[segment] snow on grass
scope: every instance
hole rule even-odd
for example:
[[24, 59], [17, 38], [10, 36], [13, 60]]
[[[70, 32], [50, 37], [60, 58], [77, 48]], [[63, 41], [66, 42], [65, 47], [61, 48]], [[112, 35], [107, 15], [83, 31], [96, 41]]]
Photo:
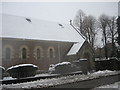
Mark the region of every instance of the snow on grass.
[[14, 84], [10, 84], [6, 85], [4, 83], [2, 87], [5, 88], [29, 88], [27, 89], [32, 88], [37, 88], [48, 87], [58, 85], [69, 83], [80, 81], [85, 80], [97, 78], [97, 77], [102, 76], [110, 75], [120, 73], [120, 70], [119, 72], [115, 71], [110, 71], [106, 70], [104, 71], [100, 71], [92, 73], [88, 75], [80, 74], [82, 75], [75, 75], [63, 76], [58, 78], [54, 78], [48, 79], [50, 78], [46, 79], [43, 79], [35, 81], [20, 83]]
[[46, 76], [50, 76], [50, 74], [49, 73], [45, 74], [38, 74], [33, 77], [36, 77]]
[[96, 77], [101, 76], [105, 76], [114, 74], [118, 73], [115, 71], [105, 70], [103, 71], [99, 71], [89, 74], [92, 76], [98, 76]]
[[3, 80], [12, 80], [17, 78], [8, 77], [4, 77]]
[[92, 73], [95, 74], [100, 74], [98, 75], [102, 74], [114, 72], [116, 71], [105, 70], [103, 71], [99, 71]]
[[47, 76], [51, 76], [58, 75], [60, 74], [54, 74], [47, 73], [43, 74], [38, 74], [33, 77], [42, 77], [43, 75], [43, 77]]
[[10, 88], [36, 88], [45, 87], [58, 85], [68, 83], [74, 82], [80, 80], [86, 79], [89, 78], [84, 76], [86, 75], [76, 75], [72, 76], [68, 76], [64, 77], [66, 76], [58, 78], [47, 79], [43, 79], [31, 82], [21, 83], [15, 84], [3, 85], [3, 87]]
[[112, 84], [100, 86], [92, 90], [96, 90], [98, 88], [118, 88], [120, 90], [120, 81], [118, 82], [116, 82]]

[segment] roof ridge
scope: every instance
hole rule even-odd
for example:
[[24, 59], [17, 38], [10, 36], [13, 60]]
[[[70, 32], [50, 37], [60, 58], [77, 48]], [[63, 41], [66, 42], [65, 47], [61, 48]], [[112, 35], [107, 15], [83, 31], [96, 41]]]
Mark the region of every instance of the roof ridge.
[[70, 24], [77, 32], [77, 34], [78, 32], [81, 37], [82, 35], [82, 38], [86, 40], [86, 39], [82, 34], [82, 33], [78, 31], [78, 30], [71, 22], [70, 20]]
[[31, 19], [39, 20], [47, 22], [55, 23], [60, 24], [66, 24], [68, 23], [59, 22], [47, 20], [38, 18], [27, 16], [18, 15], [6, 13], [0, 13], [0, 15], [6, 15], [18, 17]]
[[72, 42], [76, 43], [74, 42], [79, 42], [84, 40], [82, 36], [83, 35], [81, 35], [76, 31], [78, 30], [73, 30], [74, 28], [69, 24], [67, 24], [55, 22], [52, 23], [47, 21], [38, 19], [34, 19], [30, 18], [30, 20], [28, 18], [28, 21], [30, 21], [34, 23], [30, 23], [30, 24], [23, 19], [26, 19], [26, 17], [20, 16], [11, 15], [7, 14], [3, 14], [3, 21], [4, 19], [3, 25], [4, 29], [2, 33], [4, 35], [1, 37], [5, 37], [20, 38], [31, 39], [42, 40], [46, 40], [63, 41]]

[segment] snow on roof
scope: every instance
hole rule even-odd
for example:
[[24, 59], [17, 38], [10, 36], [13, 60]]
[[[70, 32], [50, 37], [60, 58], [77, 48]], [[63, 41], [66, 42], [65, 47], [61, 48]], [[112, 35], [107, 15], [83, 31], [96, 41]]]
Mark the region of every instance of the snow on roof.
[[2, 15], [2, 37], [7, 38], [16, 38], [25, 39], [42, 40], [58, 41], [71, 42], [80, 42], [80, 43], [84, 41], [84, 40], [80, 34], [74, 30], [74, 29], [71, 25], [67, 24], [51, 22], [42, 20], [38, 20], [36, 19], [23, 17], [11, 15], [3, 14], [0, 14], [1, 15]]
[[7, 71], [11, 69], [12, 69], [25, 66], [31, 66], [37, 68], [39, 68], [35, 65], [31, 64], [19, 64], [21, 65], [16, 65], [8, 68]]
[[80, 49], [84, 42], [84, 40], [82, 40], [78, 43], [75, 43], [67, 54], [68, 55], [73, 55], [77, 53]]

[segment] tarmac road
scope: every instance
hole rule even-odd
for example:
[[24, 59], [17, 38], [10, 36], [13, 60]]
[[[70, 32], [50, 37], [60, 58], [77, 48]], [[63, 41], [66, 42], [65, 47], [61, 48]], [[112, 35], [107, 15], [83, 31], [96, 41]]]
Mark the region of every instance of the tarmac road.
[[[67, 84], [69, 83], [61, 85], [59, 85], [48, 87], [46, 88], [57, 88], [55, 89], [60, 88], [64, 88], [65, 89], [66, 88], [70, 90], [70, 89], [73, 90], [76, 88], [77, 89], [78, 88], [80, 90], [82, 89], [87, 90], [94, 90], [95, 87], [101, 86], [114, 83], [120, 81], [120, 73], [118, 74], [107, 76], [102, 76], [98, 78], [91, 79], [79, 81], [77, 82]], [[34, 88], [28, 89], [24, 89], [20, 88], [22, 89], [17, 89], [13, 87], [14, 88], [4, 88], [1, 90], [38, 90], [41, 88], [36, 88], [32, 89]], [[110, 89], [103, 89], [106, 90], [112, 90]], [[102, 89], [98, 89], [96, 90], [100, 90]], [[113, 90], [117, 90], [119, 89], [115, 89]]]
[[120, 81], [120, 74], [118, 75], [116, 75], [106, 76], [94, 79], [81, 81], [73, 83], [61, 85], [52, 87], [50, 88], [84, 88], [85, 90], [89, 90], [96, 87], [108, 84], [110, 84]]

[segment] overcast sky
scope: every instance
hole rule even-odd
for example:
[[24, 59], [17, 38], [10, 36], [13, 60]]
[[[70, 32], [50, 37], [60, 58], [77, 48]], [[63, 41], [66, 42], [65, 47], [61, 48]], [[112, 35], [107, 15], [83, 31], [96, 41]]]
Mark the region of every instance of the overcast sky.
[[3, 3], [2, 4], [2, 12], [0, 10], [0, 13], [6, 13], [20, 16], [32, 17], [45, 20], [60, 22], [69, 23], [70, 18], [71, 19], [73, 20], [78, 10], [81, 9], [87, 14], [90, 14], [96, 17], [97, 17], [102, 14], [104, 13], [105, 14], [113, 16], [111, 15], [113, 15], [117, 16], [118, 14], [118, 3], [116, 2], [36, 2], [38, 3], [34, 2], [5, 2]]
[[[5, 13], [19, 16], [30, 17], [46, 20], [51, 21], [66, 23], [69, 23], [70, 18], [71, 19], [73, 20], [76, 14], [79, 9], [83, 10], [88, 16], [89, 14], [95, 16], [97, 18], [102, 14], [106, 14], [112, 16], [117, 16], [118, 14], [118, 2], [4, 2], [1, 4], [0, 2], [0, 9], [2, 8], [2, 10], [0, 10], [0, 14], [1, 13]], [[102, 46], [102, 44], [101, 39], [100, 39], [102, 35], [99, 32], [97, 36], [97, 40], [96, 45], [101, 46]], [[2, 7], [1, 6], [2, 4]]]

